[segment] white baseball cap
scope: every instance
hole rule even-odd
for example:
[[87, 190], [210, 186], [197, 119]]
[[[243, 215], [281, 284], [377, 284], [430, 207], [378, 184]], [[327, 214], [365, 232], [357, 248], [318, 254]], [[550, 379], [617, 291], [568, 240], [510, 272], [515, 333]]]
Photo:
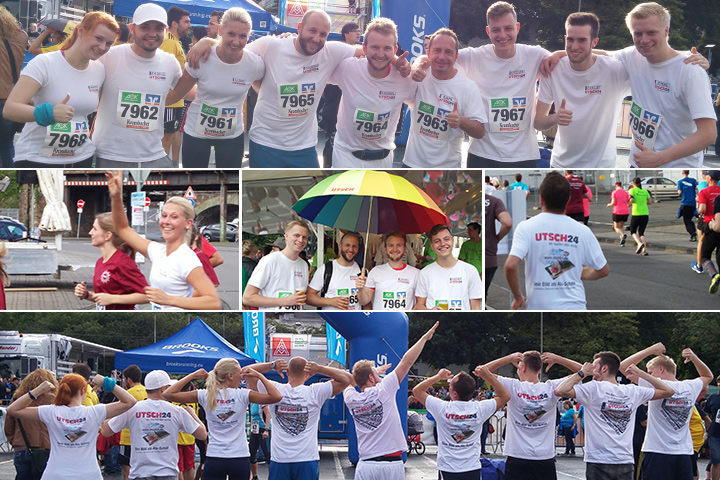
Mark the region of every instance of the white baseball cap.
[[164, 386], [168, 386], [172, 384], [172, 382], [168, 374], [163, 370], [155, 370], [150, 372], [146, 375], [144, 384], [147, 390], [155, 390], [159, 389]]
[[137, 7], [133, 15], [132, 24], [139, 25], [151, 21], [158, 21], [167, 27], [167, 12], [159, 5], [151, 3], [146, 3]]

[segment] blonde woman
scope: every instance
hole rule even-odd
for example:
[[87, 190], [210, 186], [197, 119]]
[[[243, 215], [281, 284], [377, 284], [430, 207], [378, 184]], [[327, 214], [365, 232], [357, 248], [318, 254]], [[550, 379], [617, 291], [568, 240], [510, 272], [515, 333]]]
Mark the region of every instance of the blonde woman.
[[211, 281], [205, 273], [198, 257], [187, 244], [190, 238], [194, 217], [194, 209], [186, 199], [179, 197], [172, 197], [166, 200], [158, 223], [165, 243], [153, 242], [142, 237], [130, 227], [122, 201], [122, 171], [107, 171], [106, 177], [111, 198], [113, 223], [118, 236], [136, 251], [150, 259], [152, 266], [149, 279], [150, 287], [145, 287], [145, 294], [153, 306], [153, 310], [220, 310], [221, 303], [216, 290]]
[[[281, 400], [282, 396], [276, 387], [260, 373], [249, 367], [241, 368], [237, 360], [230, 358], [220, 359], [210, 373], [200, 369], [184, 377], [164, 392], [164, 396], [168, 401], [184, 403], [199, 403], [206, 411], [209, 438], [203, 475], [205, 480], [248, 480], [250, 473], [250, 455], [246, 435], [246, 412], [250, 403], [263, 404], [275, 403]], [[244, 377], [261, 381], [268, 393], [264, 394], [247, 389], [238, 388]], [[181, 392], [183, 386], [194, 379], [206, 379], [206, 390], [200, 390]]]
[[[16, 471], [16, 480], [40, 480], [49, 456], [50, 442], [47, 426], [39, 420], [28, 420], [19, 422], [15, 416], [9, 414], [5, 423], [5, 434], [13, 448], [13, 461]], [[51, 371], [41, 368], [35, 370], [22, 380], [13, 397], [12, 401], [24, 395], [46, 381], [52, 384], [56, 389], [40, 396], [31, 402], [31, 406], [49, 405], [53, 402], [58, 383]], [[28, 441], [30, 450], [25, 442], [25, 436]], [[28, 454], [31, 449], [33, 453], [33, 458]]]
[[[7, 409], [8, 415], [14, 415], [22, 421], [41, 421], [47, 426], [51, 445], [48, 463], [41, 479], [46, 480], [65, 480], [71, 478], [87, 480], [102, 480], [102, 476], [96, 457], [96, 442], [100, 426], [106, 418], [111, 418], [124, 412], [133, 406], [137, 401], [111, 378], [98, 375], [92, 380], [94, 384], [102, 387], [104, 391], [113, 393], [120, 401], [109, 404], [100, 404], [87, 407], [82, 405], [87, 391], [87, 381], [80, 375], [71, 373], [64, 376], [58, 388], [51, 381], [45, 381], [16, 399]], [[57, 390], [53, 405], [31, 406], [32, 401]]]
[[149, 285], [133, 258], [135, 254], [134, 250], [115, 233], [111, 213], [107, 212], [97, 216], [89, 233], [92, 245], [100, 250], [101, 256], [96, 263], [93, 278], [94, 291], [89, 291], [84, 281], [76, 285], [74, 292], [77, 297], [95, 302], [97, 310], [134, 310], [137, 304], [143, 304], [148, 302], [143, 289]]

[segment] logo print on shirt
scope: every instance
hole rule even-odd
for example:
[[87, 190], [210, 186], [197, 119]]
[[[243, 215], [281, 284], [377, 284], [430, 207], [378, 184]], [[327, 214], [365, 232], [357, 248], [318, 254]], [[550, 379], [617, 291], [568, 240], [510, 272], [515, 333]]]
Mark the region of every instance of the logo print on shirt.
[[314, 65], [304, 66], [303, 69], [303, 74], [312, 73], [318, 71], [319, 71], [319, 64], [312, 64]]
[[587, 85], [586, 84], [584, 93], [587, 95], [601, 94], [602, 92], [602, 85]]
[[661, 405], [661, 412], [663, 416], [674, 430], [686, 429], [686, 423], [695, 404], [691, 400], [684, 398], [674, 396], [672, 397], [663, 399]]
[[655, 89], [656, 89], [663, 92], [668, 93], [670, 92], [670, 88], [671, 86], [669, 82], [665, 82], [657, 80], [655, 80]]
[[559, 249], [553, 249], [549, 254], [545, 256], [545, 262], [546, 264], [545, 269], [554, 281], [556, 279], [565, 272], [571, 270], [575, 266], [569, 259], [569, 252]]
[[618, 434], [624, 433], [631, 418], [632, 414], [631, 406], [625, 403], [614, 401], [608, 401], [601, 404], [601, 418]]
[[513, 70], [509, 71], [508, 79], [520, 79], [525, 77], [525, 72], [524, 68], [519, 70]]
[[143, 429], [143, 432], [148, 432], [143, 435], [143, 439], [145, 440], [148, 445], [152, 445], [158, 441], [163, 440], [161, 439], [168, 437], [170, 433], [164, 430], [164, 425], [158, 423], [154, 423]]
[[274, 406], [275, 410], [276, 421], [283, 430], [285, 432], [292, 436], [296, 436], [305, 431], [308, 423], [309, 414], [307, 406], [281, 403]]
[[396, 97], [396, 92], [392, 91], [379, 91], [379, 98], [381, 99], [390, 100], [394, 100]]
[[166, 72], [156, 71], [150, 71], [149, 74], [149, 79], [154, 80], [160, 80], [165, 81], [166, 79]]
[[109, 282], [111, 277], [110, 272], [106, 270], [101, 274], [100, 279], [101, 283], [107, 283]]
[[382, 422], [383, 416], [383, 406], [381, 402], [375, 400], [372, 404], [352, 409], [352, 414], [355, 422], [370, 430], [374, 430], [378, 428]]

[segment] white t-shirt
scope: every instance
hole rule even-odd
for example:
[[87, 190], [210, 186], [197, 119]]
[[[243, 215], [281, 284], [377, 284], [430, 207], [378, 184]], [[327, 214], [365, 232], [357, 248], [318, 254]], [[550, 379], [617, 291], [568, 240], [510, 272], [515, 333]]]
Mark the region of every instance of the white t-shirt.
[[587, 383], [575, 385], [576, 399], [584, 405], [584, 424], [586, 435], [585, 462], [607, 464], [634, 464], [632, 441], [634, 431], [635, 419], [638, 407], [652, 398], [655, 392], [654, 388], [641, 387], [634, 385], [620, 385], [605, 381], [593, 381]]
[[[716, 119], [712, 101], [709, 80], [705, 71], [699, 66], [684, 63], [685, 55], [680, 54], [664, 62], [652, 65], [632, 46], [614, 53], [615, 57], [623, 63], [630, 77], [633, 99], [633, 106], [643, 109], [640, 119], [646, 116], [655, 123], [655, 138], [652, 150], [661, 151], [679, 143], [697, 130], [694, 120], [702, 118]], [[704, 156], [702, 150], [694, 154], [665, 164], [662, 168], [702, 168]], [[631, 142], [630, 163], [632, 167], [637, 167], [632, 157], [638, 150], [634, 142]]]
[[571, 67], [568, 57], [562, 58], [550, 77], [541, 77], [538, 100], [547, 104], [555, 103], [557, 111], [562, 101], [566, 99], [566, 108], [573, 112], [573, 120], [569, 126], [559, 126], [551, 158], [551, 168], [615, 168], [617, 155], [616, 144], [616, 131], [623, 98], [629, 94], [630, 86], [628, 74], [620, 61], [607, 56], [599, 55], [593, 65], [586, 71], [576, 71]]
[[69, 478], [81, 478], [85, 480], [101, 480], [102, 476], [96, 457], [96, 443], [99, 429], [106, 416], [106, 405], [100, 404], [89, 407], [83, 406], [74, 407], [47, 405], [38, 407], [38, 415], [40, 420], [47, 425], [51, 447], [48, 463], [42, 478], [46, 480], [65, 480]]
[[554, 395], [554, 389], [563, 382], [564, 378], [535, 383], [521, 381], [516, 379], [498, 376], [498, 379], [510, 394], [510, 400], [507, 405], [507, 421], [506, 440], [502, 454], [512, 457], [530, 460], [544, 460], [556, 457], [554, 442], [558, 396]]
[[515, 231], [510, 254], [525, 260], [525, 284], [528, 310], [586, 310], [585, 290], [581, 277], [583, 266], [588, 266], [597, 270], [602, 269], [607, 263], [597, 239], [588, 227], [562, 214], [540, 213], [533, 218], [520, 222]]
[[[681, 381], [674, 381], [662, 380], [668, 385], [675, 390], [675, 394], [668, 398], [653, 400], [649, 402], [647, 426], [646, 433], [642, 448], [642, 452], [650, 452], [673, 455], [690, 455], [694, 453], [692, 437], [689, 426], [695, 402], [704, 386], [701, 378]], [[645, 387], [653, 388], [651, 384], [643, 379], [639, 379], [638, 385]]]
[[356, 47], [340, 42], [330, 41], [316, 54], [309, 56], [299, 53], [295, 47], [293, 38], [282, 39], [271, 36], [265, 36], [249, 44], [245, 49], [260, 55], [265, 62], [266, 68], [265, 75], [260, 89], [249, 136], [252, 141], [265, 146], [288, 151], [295, 151], [316, 146], [318, 140], [316, 112], [319, 101], [329, 77], [341, 60], [355, 55]]
[[[293, 294], [298, 290], [306, 291], [308, 284], [308, 265], [303, 259], [299, 258], [293, 261], [280, 252], [274, 252], [261, 258], [247, 283], [258, 288], [261, 296], [273, 298], [282, 298]], [[302, 310], [301, 304], [287, 307], [260, 307], [260, 310]]]
[[407, 446], [396, 402], [396, 394], [400, 385], [397, 375], [394, 370], [382, 379], [380, 383], [361, 392], [357, 391], [355, 387], [347, 387], [344, 392], [344, 400], [354, 420], [358, 443], [359, 459], [364, 460], [406, 450]]
[[[293, 388], [288, 384], [273, 382], [284, 398], [279, 402], [268, 406], [270, 411], [272, 422], [271, 450], [273, 451], [273, 462], [284, 463], [292, 463], [319, 460], [317, 439], [318, 423], [323, 404], [327, 399], [332, 398], [333, 384], [329, 381], [310, 385], [300, 385]], [[267, 393], [264, 385], [259, 381], [258, 388], [261, 393]]]
[[[336, 259], [332, 261], [333, 265], [331, 278], [324, 298], [332, 298], [340, 296], [344, 296], [349, 297], [349, 310], [361, 310], [361, 306], [358, 299], [358, 291], [356, 287], [355, 281], [359, 276], [361, 271], [356, 261], [349, 267], [341, 266]], [[309, 287], [320, 292], [323, 286], [326, 264], [322, 264], [315, 273], [309, 285]], [[340, 309], [324, 305], [323, 310], [330, 310], [339, 311]]]
[[485, 136], [480, 139], [471, 138], [469, 152], [481, 157], [503, 162], [514, 162], [539, 159], [539, 150], [536, 133], [534, 129], [536, 83], [542, 59], [550, 54], [542, 47], [517, 44], [515, 55], [508, 59], [499, 58], [495, 53], [493, 45], [489, 44], [480, 47], [460, 49], [456, 65], [479, 87], [487, 120]]
[[415, 291], [416, 297], [426, 297], [426, 308], [433, 308], [438, 305], [443, 306], [447, 304], [448, 310], [471, 310], [470, 299], [482, 299], [482, 283], [477, 269], [464, 261], [458, 260], [455, 266], [451, 268], [444, 268], [434, 262], [420, 270]]
[[244, 133], [243, 112], [243, 105], [248, 92], [253, 82], [264, 77], [265, 66], [261, 57], [246, 49], [240, 61], [234, 64], [228, 64], [219, 59], [216, 50], [218, 46], [212, 46], [211, 53], [206, 63], [200, 63], [200, 68], [196, 69], [185, 63], [186, 72], [197, 80], [197, 97], [188, 107], [184, 133], [196, 138], [217, 139], [228, 139], [235, 138]]
[[99, 100], [99, 91], [105, 78], [105, 68], [99, 61], [90, 61], [86, 70], [77, 70], [67, 62], [62, 52], [56, 51], [34, 57], [21, 72], [21, 76], [27, 76], [40, 84], [40, 88], [32, 98], [33, 104], [38, 105], [48, 102], [54, 106], [59, 103], [69, 94], [68, 105], [74, 108], [75, 112], [71, 122], [43, 127], [34, 122], [27, 122], [15, 147], [15, 160], [23, 160], [51, 164], [63, 164], [77, 162], [91, 157], [95, 151], [95, 146], [89, 138], [89, 125], [86, 116], [96, 110]]
[[177, 439], [180, 431], [192, 434], [200, 426], [187, 411], [180, 407], [164, 400], [157, 400], [147, 399], [136, 403], [134, 407], [122, 414], [111, 419], [108, 424], [109, 428], [114, 432], [118, 432], [126, 428], [130, 430], [131, 454], [129, 479], [174, 476], [178, 475], [178, 458]]
[[143, 58], [134, 53], [130, 44], [113, 47], [98, 60], [105, 65], [106, 77], [103, 85], [93, 137], [97, 156], [105, 159], [128, 162], [145, 162], [164, 158], [166, 154], [162, 146], [162, 137], [164, 133], [164, 117], [165, 99], [170, 89], [175, 87], [181, 76], [181, 67], [173, 55], [158, 49], [152, 58]]
[[453, 111], [456, 101], [459, 114], [469, 119], [485, 123], [487, 118], [477, 86], [458, 70], [453, 78], [446, 80], [437, 80], [429, 70], [426, 77], [418, 86], [414, 100], [410, 130], [403, 163], [411, 167], [424, 168], [461, 168], [461, 151], [464, 132], [461, 128], [450, 128], [445, 117]]
[[[337, 132], [335, 138], [335, 144], [350, 151], [365, 150], [395, 149], [395, 132], [399, 119], [403, 103], [414, 98], [417, 85], [410, 77], [404, 77], [392, 66], [387, 76], [380, 79], [372, 77], [369, 72], [366, 58], [348, 58], [340, 62], [330, 78], [330, 82], [338, 85], [343, 91], [337, 117]], [[358, 167], [363, 167], [363, 161], [358, 159]]]
[[396, 310], [403, 311], [412, 310], [415, 303], [415, 290], [420, 270], [414, 267], [403, 264], [402, 268], [398, 270], [394, 269], [388, 264], [383, 264], [375, 267], [368, 274], [366, 282], [366, 287], [374, 290], [372, 305], [372, 310]]
[[[202, 265], [195, 252], [184, 244], [168, 256], [166, 252], [166, 244], [157, 242], [151, 242], [148, 246], [148, 255], [152, 265], [149, 280], [151, 286], [162, 290], [169, 295], [191, 298], [194, 288], [187, 280], [188, 275], [196, 268], [202, 269]], [[153, 310], [181, 311], [182, 309], [177, 307], [153, 304]]]
[[479, 401], [445, 401], [428, 395], [426, 402], [426, 408], [436, 420], [437, 424], [438, 444], [437, 467], [439, 471], [458, 473], [480, 469], [481, 446], [479, 441], [481, 436], [483, 423], [494, 414], [497, 408], [497, 403], [495, 399]]
[[216, 399], [216, 407], [213, 412], [208, 409], [207, 390], [197, 390], [198, 404], [204, 408], [206, 412], [208, 436], [207, 455], [211, 457], [226, 458], [236, 458], [249, 457], [249, 451], [246, 434], [246, 419], [250, 390], [244, 389], [227, 388], [220, 390]]

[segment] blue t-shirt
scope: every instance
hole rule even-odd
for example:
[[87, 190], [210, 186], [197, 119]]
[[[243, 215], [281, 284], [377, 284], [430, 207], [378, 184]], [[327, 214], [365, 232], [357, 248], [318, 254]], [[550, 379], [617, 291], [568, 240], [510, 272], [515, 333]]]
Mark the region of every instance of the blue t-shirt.
[[681, 205], [686, 206], [695, 206], [696, 202], [696, 190], [698, 183], [696, 179], [689, 177], [685, 177], [677, 182], [677, 186], [681, 193]]
[[525, 184], [521, 182], [516, 182], [507, 187], [511, 190], [529, 190], [528, 186]]

